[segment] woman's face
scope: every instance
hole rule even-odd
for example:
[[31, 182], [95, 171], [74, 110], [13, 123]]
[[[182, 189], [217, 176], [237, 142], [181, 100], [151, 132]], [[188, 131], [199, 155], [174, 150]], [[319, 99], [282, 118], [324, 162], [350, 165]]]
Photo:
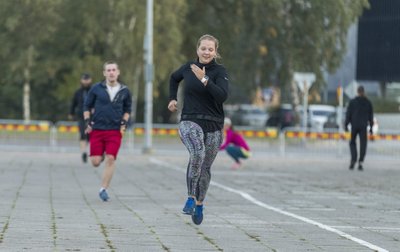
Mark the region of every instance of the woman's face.
[[199, 62], [203, 64], [207, 64], [211, 62], [216, 56], [217, 54], [215, 46], [215, 42], [211, 40], [205, 39], [201, 41], [199, 46], [197, 50], [197, 54], [199, 59]]

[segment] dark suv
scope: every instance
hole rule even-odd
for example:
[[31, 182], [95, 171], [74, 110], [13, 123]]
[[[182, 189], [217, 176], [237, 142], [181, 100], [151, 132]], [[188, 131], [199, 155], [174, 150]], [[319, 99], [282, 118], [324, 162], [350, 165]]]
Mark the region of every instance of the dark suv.
[[270, 112], [270, 116], [267, 122], [266, 126], [269, 127], [277, 127], [281, 129], [288, 127], [293, 127], [295, 124], [295, 114], [290, 104], [282, 104], [280, 107]]

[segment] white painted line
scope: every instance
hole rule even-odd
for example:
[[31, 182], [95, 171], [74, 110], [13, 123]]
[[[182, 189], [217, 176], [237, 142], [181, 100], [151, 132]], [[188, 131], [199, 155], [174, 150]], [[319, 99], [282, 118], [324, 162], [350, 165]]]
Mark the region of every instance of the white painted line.
[[[353, 236], [337, 229], [319, 222], [310, 219], [272, 206], [258, 200], [249, 194], [243, 191], [238, 190], [213, 181], [211, 181], [211, 185], [215, 186], [226, 191], [239, 195], [250, 202], [261, 207], [275, 212], [284, 215], [297, 219], [309, 224], [314, 225], [322, 229], [336, 234], [342, 237], [355, 242], [361, 245], [371, 249], [378, 252], [390, 252], [385, 249]], [[186, 173], [186, 169], [182, 169], [177, 166], [168, 163], [154, 158], [150, 158], [150, 162], [167, 168], [181, 172]]]
[[380, 231], [387, 231], [400, 232], [400, 228], [385, 227], [381, 227], [363, 226], [331, 226], [335, 228], [346, 229], [366, 229]]

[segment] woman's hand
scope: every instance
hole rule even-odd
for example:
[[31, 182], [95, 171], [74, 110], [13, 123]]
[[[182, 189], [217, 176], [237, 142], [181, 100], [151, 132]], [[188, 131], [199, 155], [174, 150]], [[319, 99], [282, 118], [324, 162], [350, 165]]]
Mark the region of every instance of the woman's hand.
[[191, 64], [191, 69], [192, 71], [199, 80], [200, 80], [206, 75], [205, 68], [204, 66], [203, 69], [199, 68], [197, 65], [193, 64]]
[[175, 100], [171, 100], [168, 105], [168, 109], [172, 112], [178, 111], [177, 110], [177, 101]]

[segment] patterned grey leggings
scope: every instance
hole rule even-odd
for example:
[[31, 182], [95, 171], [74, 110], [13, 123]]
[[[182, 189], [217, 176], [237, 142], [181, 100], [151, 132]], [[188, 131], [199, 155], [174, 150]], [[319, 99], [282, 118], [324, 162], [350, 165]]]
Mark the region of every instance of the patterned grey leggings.
[[202, 202], [205, 198], [206, 193], [210, 184], [211, 176], [210, 168], [216, 157], [223, 138], [222, 131], [219, 131], [204, 133], [199, 125], [190, 121], [182, 121], [179, 125], [179, 131], [180, 137], [183, 143], [189, 151], [190, 157], [187, 169], [187, 180], [188, 196], [195, 196], [197, 200]]

